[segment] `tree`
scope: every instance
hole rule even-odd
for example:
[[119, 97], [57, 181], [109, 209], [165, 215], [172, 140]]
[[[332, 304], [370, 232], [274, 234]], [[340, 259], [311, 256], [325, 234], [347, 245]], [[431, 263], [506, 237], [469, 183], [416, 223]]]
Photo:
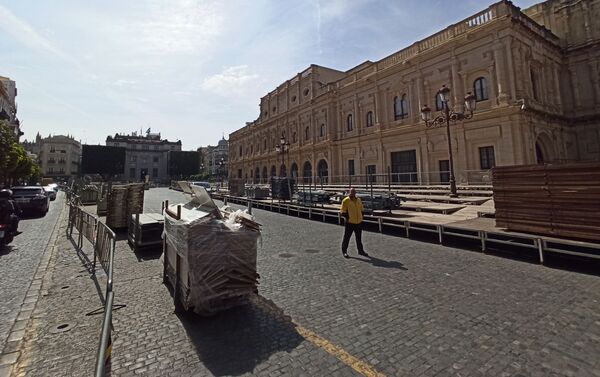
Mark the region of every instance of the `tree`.
[[22, 145], [18, 144], [17, 140], [14, 135], [11, 128], [6, 121], [0, 121], [0, 182], [4, 182], [7, 187], [12, 182], [20, 182], [37, 183], [41, 174], [41, 170], [36, 161], [29, 157]]

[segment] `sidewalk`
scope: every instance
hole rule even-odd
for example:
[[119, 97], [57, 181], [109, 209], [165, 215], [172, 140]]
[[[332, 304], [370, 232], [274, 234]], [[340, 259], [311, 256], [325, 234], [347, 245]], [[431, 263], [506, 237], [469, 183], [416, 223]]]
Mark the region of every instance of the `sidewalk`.
[[[102, 299], [86, 267], [88, 260], [93, 258], [89, 242], [84, 246], [85, 252], [77, 253], [75, 244], [66, 237], [67, 211], [65, 208], [56, 229], [58, 236], [52, 250], [48, 267], [42, 285], [42, 289], [21, 345], [20, 356], [13, 368], [12, 376], [61, 376], [65, 375], [88, 376], [93, 373], [96, 353], [102, 320]], [[100, 314], [94, 315], [86, 315], [97, 309]], [[103, 279], [99, 276], [99, 284], [103, 288]]]

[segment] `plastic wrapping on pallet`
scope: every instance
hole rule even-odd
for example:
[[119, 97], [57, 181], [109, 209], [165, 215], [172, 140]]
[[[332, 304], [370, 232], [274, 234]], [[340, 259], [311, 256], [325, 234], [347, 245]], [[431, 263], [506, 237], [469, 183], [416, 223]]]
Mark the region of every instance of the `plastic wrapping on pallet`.
[[[228, 208], [218, 209], [204, 188], [193, 186], [194, 195], [188, 204], [169, 205], [165, 218], [164, 236], [166, 241], [165, 261], [167, 277], [174, 287], [179, 274], [179, 284], [182, 293], [177, 297], [186, 309], [190, 309], [201, 315], [211, 315], [228, 308], [246, 303], [248, 298], [256, 289], [259, 277], [256, 271], [257, 241], [260, 236], [259, 226], [251, 215], [241, 211], [231, 212]], [[179, 266], [177, 267], [177, 256], [179, 256]], [[179, 214], [179, 219], [171, 214]]]

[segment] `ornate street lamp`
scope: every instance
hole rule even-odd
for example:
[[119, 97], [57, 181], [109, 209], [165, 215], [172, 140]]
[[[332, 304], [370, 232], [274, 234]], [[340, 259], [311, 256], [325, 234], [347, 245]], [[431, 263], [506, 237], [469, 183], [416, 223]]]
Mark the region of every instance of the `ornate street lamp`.
[[442, 104], [442, 109], [440, 113], [432, 119], [431, 109], [425, 104], [421, 109], [421, 117], [425, 122], [427, 128], [436, 128], [446, 125], [446, 130], [448, 143], [449, 163], [450, 175], [449, 179], [450, 187], [450, 197], [458, 197], [454, 171], [452, 146], [451, 144], [450, 121], [454, 122], [472, 118], [476, 105], [476, 97], [469, 92], [464, 98], [463, 112], [459, 112], [449, 108], [450, 94], [450, 89], [444, 85], [437, 94]]
[[[285, 136], [282, 135], [280, 139], [280, 143], [275, 146], [275, 149], [278, 154], [282, 156], [282, 160], [281, 165], [282, 167], [284, 164], [284, 160], [285, 156], [284, 155], [289, 152], [289, 149], [290, 145], [288, 141], [287, 143]], [[280, 167], [280, 176], [282, 176], [282, 172]], [[277, 163], [279, 163], [279, 158], [277, 158]], [[286, 169], [287, 171], [287, 166]]]

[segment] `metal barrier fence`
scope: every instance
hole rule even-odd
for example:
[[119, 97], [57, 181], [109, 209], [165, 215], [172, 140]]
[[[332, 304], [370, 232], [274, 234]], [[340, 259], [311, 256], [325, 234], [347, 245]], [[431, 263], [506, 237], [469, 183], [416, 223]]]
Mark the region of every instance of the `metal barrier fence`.
[[96, 356], [95, 377], [101, 377], [105, 375], [105, 369], [106, 365], [110, 359], [112, 348], [111, 334], [112, 328], [112, 313], [114, 300], [113, 279], [114, 252], [116, 244], [116, 238], [115, 234], [106, 224], [99, 222], [97, 217], [85, 211], [72, 200], [69, 201], [69, 213], [67, 231], [68, 238], [72, 238], [73, 227], [78, 231], [78, 237], [77, 246], [80, 250], [83, 246], [83, 237], [92, 244], [94, 252], [94, 258], [92, 270], [95, 275], [96, 269], [96, 263], [99, 262], [107, 277], [106, 289], [104, 301], [104, 315], [100, 340]]
[[[460, 225], [448, 224], [433, 224], [394, 218], [388, 218], [372, 215], [364, 215], [364, 222], [366, 226], [376, 229], [381, 233], [388, 232], [410, 238], [413, 233], [433, 235], [441, 245], [446, 238], [451, 238], [474, 241], [479, 243], [482, 252], [486, 252], [491, 247], [496, 247], [501, 244], [533, 251], [538, 253], [540, 264], [544, 263], [545, 253], [549, 252], [596, 259], [600, 259], [600, 244], [589, 242], [555, 238], [531, 234], [527, 235], [522, 233], [516, 234], [490, 230], [472, 229]], [[274, 202], [224, 195], [215, 195], [217, 199], [221, 199], [228, 202], [247, 206], [250, 210], [256, 208], [304, 218], [312, 220], [342, 224], [342, 218], [338, 209], [317, 208], [295, 204]]]
[[[311, 185], [317, 188], [330, 185], [344, 185], [351, 186], [372, 184], [375, 185], [407, 186], [429, 186], [434, 185], [449, 186], [449, 171], [412, 172], [402, 173], [364, 174], [340, 175], [335, 176], [323, 175], [310, 175], [306, 176], [296, 175], [294, 170], [293, 174], [298, 184]], [[492, 177], [491, 170], [469, 170], [456, 173], [456, 181], [458, 185], [466, 186], [477, 185], [490, 186], [492, 183]], [[251, 178], [246, 179], [237, 178], [249, 184], [268, 184], [271, 177]]]

